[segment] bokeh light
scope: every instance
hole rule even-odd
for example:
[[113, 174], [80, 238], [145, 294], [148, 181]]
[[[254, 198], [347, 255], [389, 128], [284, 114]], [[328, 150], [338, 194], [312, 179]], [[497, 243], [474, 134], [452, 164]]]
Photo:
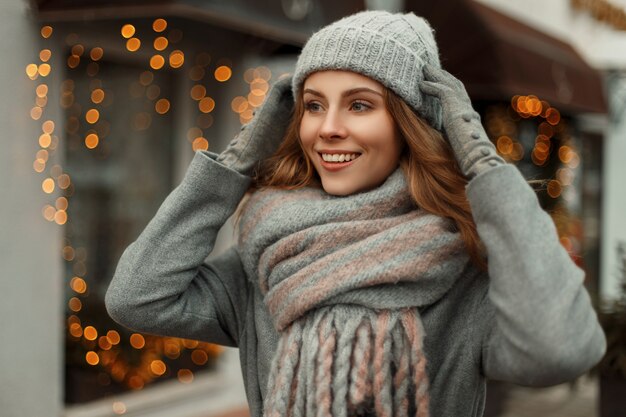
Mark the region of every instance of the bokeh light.
[[135, 27], [131, 24], [126, 24], [122, 26], [121, 31], [121, 35], [125, 38], [131, 38], [135, 33]]
[[230, 67], [223, 65], [217, 68], [214, 73], [215, 79], [220, 82], [224, 82], [230, 79], [232, 75], [232, 71]]
[[164, 98], [158, 100], [155, 105], [155, 111], [160, 114], [164, 114], [168, 112], [170, 108], [170, 101]]
[[160, 69], [164, 66], [165, 62], [165, 60], [163, 56], [159, 55], [153, 55], [150, 60], [150, 64], [151, 68], [156, 70]]
[[131, 52], [134, 52], [140, 49], [141, 43], [140, 39], [136, 38], [131, 38], [127, 40], [126, 45], [126, 49]]
[[215, 107], [215, 101], [210, 97], [205, 97], [200, 100], [198, 104], [199, 110], [203, 113], [209, 113], [213, 111]]
[[130, 337], [129, 341], [130, 341], [131, 346], [136, 349], [142, 349], [145, 345], [145, 341], [144, 337], [140, 334], [136, 333], [133, 333]]
[[159, 18], [155, 20], [154, 21], [152, 26], [154, 31], [158, 33], [163, 32], [167, 27], [167, 22], [165, 19]]
[[192, 143], [192, 147], [193, 151], [197, 151], [202, 150], [206, 151], [209, 147], [209, 144], [207, 139], [203, 137], [198, 137], [194, 139]]
[[99, 47], [94, 47], [90, 52], [90, 57], [93, 61], [97, 61], [101, 59], [103, 56], [104, 52], [103, 48]]
[[47, 39], [48, 37], [49, 39], [53, 32], [53, 28], [51, 26], [47, 25], [42, 27], [40, 32], [42, 37]]
[[160, 36], [155, 39], [153, 43], [154, 49], [158, 51], [162, 51], [166, 49], [168, 45], [168, 42], [167, 38]]

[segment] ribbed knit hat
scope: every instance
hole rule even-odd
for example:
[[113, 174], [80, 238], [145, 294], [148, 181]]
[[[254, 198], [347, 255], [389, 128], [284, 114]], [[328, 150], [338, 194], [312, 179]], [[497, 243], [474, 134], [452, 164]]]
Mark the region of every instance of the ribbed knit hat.
[[306, 77], [313, 72], [324, 70], [346, 70], [356, 72], [374, 79], [393, 91], [403, 99], [435, 128], [441, 130], [441, 109], [439, 103], [433, 98], [421, 92], [417, 84], [424, 79], [422, 70], [425, 63], [440, 66], [438, 50], [433, 34], [433, 30], [426, 20], [412, 13], [402, 14], [394, 14], [384, 11], [363, 11], [343, 18], [321, 29], [310, 37], [303, 49], [297, 61], [293, 78], [294, 97], [298, 97], [298, 93]]

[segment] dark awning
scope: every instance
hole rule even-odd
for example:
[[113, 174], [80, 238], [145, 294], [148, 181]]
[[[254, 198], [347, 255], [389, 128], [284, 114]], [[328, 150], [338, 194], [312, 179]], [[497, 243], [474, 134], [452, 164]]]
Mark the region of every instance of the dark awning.
[[238, 31], [285, 44], [301, 47], [312, 33], [322, 27], [342, 17], [364, 9], [364, 0], [347, 0], [343, 1], [327, 0], [304, 1], [290, 0], [161, 0], [30, 0], [33, 9], [41, 21], [50, 22], [79, 22], [120, 19], [136, 19], [158, 17], [174, 17], [201, 24], [206, 24]]
[[606, 113], [607, 109], [603, 91], [603, 85], [599, 72], [590, 67], [570, 45], [472, 0], [449, 0], [444, 3], [427, 2], [420, 0], [406, 0], [407, 9], [426, 18], [435, 29], [443, 66], [465, 83], [471, 97], [476, 100], [506, 100], [515, 95], [535, 95], [566, 112], [599, 112]]

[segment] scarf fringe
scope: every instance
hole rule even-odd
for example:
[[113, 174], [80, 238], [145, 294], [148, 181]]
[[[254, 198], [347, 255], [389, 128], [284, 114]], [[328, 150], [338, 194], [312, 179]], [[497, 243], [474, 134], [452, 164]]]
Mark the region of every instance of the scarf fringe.
[[[313, 315], [306, 316], [294, 322], [285, 330], [286, 334], [281, 339], [273, 361], [268, 384], [264, 416], [269, 417], [347, 417], [375, 411], [377, 417], [429, 417], [428, 382], [426, 371], [426, 360], [422, 351], [423, 329], [416, 308], [377, 311], [351, 306], [333, 306], [322, 308]], [[346, 309], [350, 309], [348, 321]], [[358, 311], [355, 317], [355, 307]]]

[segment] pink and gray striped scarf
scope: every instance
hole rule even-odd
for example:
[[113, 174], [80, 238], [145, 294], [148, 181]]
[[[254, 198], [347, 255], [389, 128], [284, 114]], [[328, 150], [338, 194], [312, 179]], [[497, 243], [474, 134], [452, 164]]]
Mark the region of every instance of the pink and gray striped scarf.
[[434, 303], [446, 293], [461, 274], [469, 259], [462, 241], [451, 220], [427, 213], [412, 203], [402, 171], [398, 169], [379, 188], [345, 197], [330, 196], [322, 190], [310, 188], [291, 190], [264, 189], [253, 194], [245, 205], [240, 224], [239, 244], [243, 263], [249, 277], [255, 277], [280, 338], [271, 367], [264, 406], [266, 417], [344, 417], [375, 413], [379, 417], [428, 416], [428, 385], [422, 343], [424, 334], [418, 308]]

